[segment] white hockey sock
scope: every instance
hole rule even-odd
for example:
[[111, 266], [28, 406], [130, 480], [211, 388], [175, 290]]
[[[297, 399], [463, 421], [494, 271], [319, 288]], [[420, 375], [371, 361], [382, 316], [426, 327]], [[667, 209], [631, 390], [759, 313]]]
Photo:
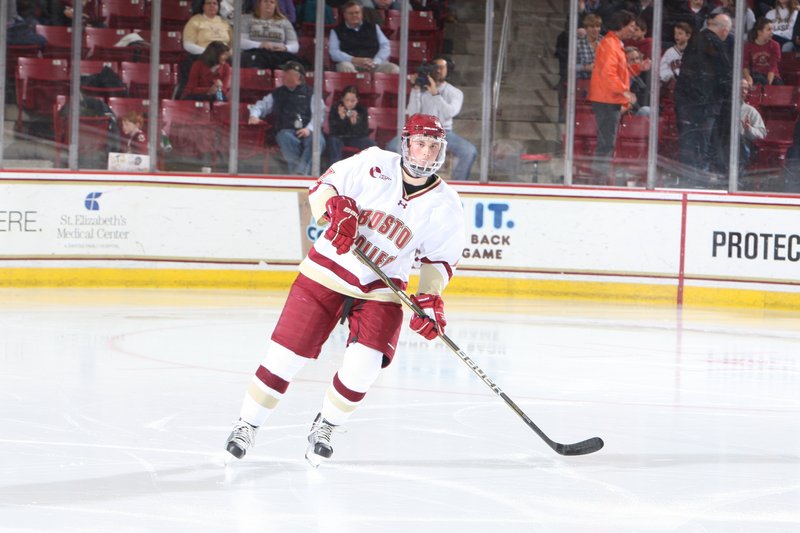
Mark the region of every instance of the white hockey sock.
[[286, 391], [291, 381], [298, 371], [304, 366], [308, 359], [297, 355], [291, 351], [272, 341], [263, 361], [252, 378], [241, 407], [240, 416], [243, 420], [255, 426], [261, 426], [271, 414]]
[[379, 351], [354, 342], [346, 350], [342, 366], [334, 377], [330, 386], [327, 391], [323, 402], [322, 413], [323, 418], [332, 424], [337, 425], [343, 424], [362, 401], [367, 391], [377, 378], [380, 372], [383, 358], [383, 354]]

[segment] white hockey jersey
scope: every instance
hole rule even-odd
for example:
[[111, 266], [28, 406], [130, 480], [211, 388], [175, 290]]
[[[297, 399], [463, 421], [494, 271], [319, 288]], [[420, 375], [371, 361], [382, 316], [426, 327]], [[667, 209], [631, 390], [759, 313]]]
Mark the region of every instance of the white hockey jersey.
[[[355, 244], [400, 287], [405, 289], [412, 269], [418, 262], [430, 264], [438, 271], [446, 284], [452, 276], [465, 247], [465, 222], [462, 204], [457, 194], [449, 185], [439, 178], [430, 186], [409, 196], [404, 191], [400, 155], [374, 147], [332, 165], [309, 191], [313, 205], [314, 195], [325, 194], [325, 189], [331, 187], [339, 194], [353, 198], [359, 207], [358, 234]], [[359, 298], [397, 301], [395, 297], [379, 278], [352, 253], [338, 255], [328, 239], [321, 235], [299, 267], [301, 273], [335, 291]]]

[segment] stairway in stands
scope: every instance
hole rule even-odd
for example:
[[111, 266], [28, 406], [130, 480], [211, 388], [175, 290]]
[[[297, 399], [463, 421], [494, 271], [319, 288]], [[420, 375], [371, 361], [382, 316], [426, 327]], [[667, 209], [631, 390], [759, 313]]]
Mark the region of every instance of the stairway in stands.
[[[558, 63], [553, 55], [556, 38], [564, 28], [569, 4], [564, 0], [514, 0], [510, 42], [506, 57], [506, 68], [502, 80], [494, 151], [502, 156], [490, 170], [490, 180], [530, 181], [529, 169], [518, 164], [517, 154], [521, 152], [559, 155], [562, 129], [558, 122], [558, 105], [555, 87], [558, 80]], [[452, 82], [464, 91], [465, 102], [461, 113], [454, 123], [455, 131], [471, 140], [480, 151], [484, 32], [485, 24], [485, 2], [481, 0], [458, 0], [455, 4], [458, 21], [447, 26], [447, 37], [453, 41], [453, 58], [457, 66]], [[497, 0], [495, 6], [494, 54], [496, 58], [505, 1]], [[556, 178], [560, 173], [555, 161], [541, 168], [541, 182]], [[471, 178], [478, 179], [480, 158], [474, 166]]]

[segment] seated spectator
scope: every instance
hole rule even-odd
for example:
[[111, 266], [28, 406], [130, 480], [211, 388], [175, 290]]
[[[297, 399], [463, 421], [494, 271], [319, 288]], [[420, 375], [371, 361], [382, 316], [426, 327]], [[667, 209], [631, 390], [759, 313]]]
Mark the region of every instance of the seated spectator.
[[792, 40], [793, 31], [797, 18], [799, 6], [798, 0], [775, 0], [774, 7], [764, 16], [772, 22], [773, 39], [777, 41], [781, 46], [782, 51], [791, 51], [795, 49]]
[[673, 31], [675, 44], [664, 52], [661, 59], [659, 76], [662, 83], [671, 85], [678, 76], [680, 72], [680, 67], [683, 53], [687, 46], [692, 34], [692, 28], [688, 23], [680, 22], [675, 25]]
[[594, 65], [595, 55], [595, 51], [602, 37], [600, 33], [602, 21], [598, 15], [590, 14], [583, 18], [583, 28], [586, 34], [577, 36], [576, 69], [576, 76], [580, 79], [590, 79]]
[[330, 57], [336, 64], [336, 70], [340, 72], [375, 72], [398, 73], [400, 68], [395, 64], [388, 62], [390, 51], [389, 41], [377, 25], [363, 21], [363, 9], [360, 0], [349, 0], [342, 6], [343, 21], [330, 32]]
[[[302, 4], [297, 7], [297, 23], [315, 23], [316, 19], [316, 10], [317, 0], [305, 0]], [[325, 16], [325, 25], [332, 25], [336, 23], [332, 8], [326, 3], [324, 10]]]
[[749, 85], [783, 85], [778, 66], [781, 58], [780, 44], [772, 38], [772, 22], [765, 17], [758, 20], [748, 35], [748, 39], [745, 43], [743, 53], [743, 76]]
[[232, 68], [228, 62], [231, 54], [228, 46], [219, 41], [212, 41], [192, 65], [188, 81], [182, 93], [182, 99], [212, 101], [228, 101], [232, 76]]
[[[405, 111], [407, 117], [419, 113], [436, 116], [446, 131], [447, 139], [447, 153], [453, 155], [457, 158], [457, 162], [452, 172], [452, 179], [462, 181], [468, 180], [474, 163], [478, 154], [476, 147], [468, 140], [453, 132], [453, 120], [461, 111], [464, 97], [462, 91], [447, 81], [447, 77], [453, 68], [452, 62], [444, 56], [438, 56], [431, 61], [436, 70], [426, 79], [420, 79], [420, 75], [412, 74], [412, 88], [409, 92], [408, 102]], [[387, 143], [386, 149], [397, 153], [401, 153], [400, 137], [395, 137]]]
[[[276, 140], [288, 165], [288, 171], [293, 174], [310, 175], [313, 145], [312, 140], [313, 127], [312, 105], [313, 89], [305, 83], [305, 70], [302, 64], [297, 62], [289, 62], [284, 67], [283, 85], [279, 87], [250, 107], [249, 124], [260, 124], [271, 115], [276, 131]], [[320, 151], [324, 150], [326, 140], [320, 135]], [[324, 102], [319, 97], [319, 108], [324, 115]]]
[[678, 5], [674, 10], [672, 17], [676, 22], [686, 22], [691, 26], [693, 35], [697, 35], [704, 27], [711, 10], [711, 8], [705, 0], [688, 0], [687, 2]]
[[290, 61], [301, 61], [295, 54], [299, 51], [299, 44], [296, 32], [290, 21], [283, 14], [277, 4], [277, 0], [257, 0], [254, 13], [242, 16], [241, 48], [242, 52], [241, 67], [248, 68], [276, 69]]
[[746, 170], [750, 165], [754, 157], [756, 150], [754, 144], [755, 140], [765, 139], [767, 132], [766, 127], [762, 117], [756, 108], [747, 103], [747, 98], [752, 86], [750, 82], [746, 79], [741, 79], [741, 86], [742, 96], [741, 98], [742, 104], [740, 116], [741, 124], [741, 136], [739, 166], [740, 164], [740, 172]]
[[182, 40], [184, 49], [189, 53], [189, 57], [179, 65], [177, 94], [182, 95], [193, 63], [211, 42], [218, 41], [229, 47], [232, 45], [232, 26], [219, 15], [219, 0], [203, 0], [203, 4], [195, 8], [202, 10], [190, 18], [184, 26]]
[[[49, 23], [49, 25], [67, 26], [71, 26], [74, 14], [74, 9], [72, 1], [67, 2], [56, 0], [49, 16], [49, 21], [41, 20], [42, 23]], [[82, 21], [84, 27], [107, 27], [101, 16], [98, 2], [89, 2], [89, 0], [82, 0]]]
[[7, 10], [6, 35], [6, 43], [12, 45], [38, 45], [43, 48], [47, 43], [46, 38], [36, 33], [35, 27], [38, 22], [30, 13], [24, 14], [17, 11], [17, 4], [13, 1], [9, 1], [5, 9]]
[[344, 146], [362, 149], [377, 145], [369, 136], [368, 116], [366, 109], [358, 102], [358, 89], [354, 86], [348, 86], [344, 90], [339, 101], [331, 111], [329, 115], [328, 152], [331, 165], [342, 159], [342, 150]]
[[219, 0], [204, 0], [201, 12], [194, 15], [188, 20], [183, 29], [183, 47], [190, 55], [199, 56], [212, 41], [219, 41], [230, 47], [232, 43], [232, 26], [219, 15]]
[[652, 50], [652, 38], [646, 37], [648, 26], [646, 21], [642, 18], [638, 17], [635, 24], [633, 35], [630, 39], [625, 40], [623, 44], [627, 47], [632, 46], [637, 48], [645, 59], [650, 58]]
[[122, 117], [121, 124], [122, 131], [127, 141], [124, 146], [124, 153], [141, 154], [148, 154], [147, 138], [145, 132], [143, 131], [144, 121], [143, 115], [139, 112], [135, 111], [130, 111]]

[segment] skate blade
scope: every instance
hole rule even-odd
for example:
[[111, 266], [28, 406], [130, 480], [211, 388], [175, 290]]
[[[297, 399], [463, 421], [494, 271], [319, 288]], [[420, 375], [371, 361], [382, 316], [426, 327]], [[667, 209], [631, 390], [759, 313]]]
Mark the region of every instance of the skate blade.
[[323, 462], [324, 458], [314, 453], [313, 452], [313, 447], [310, 447], [307, 451], [305, 455], [306, 459], [313, 468], [318, 468], [321, 463]]

